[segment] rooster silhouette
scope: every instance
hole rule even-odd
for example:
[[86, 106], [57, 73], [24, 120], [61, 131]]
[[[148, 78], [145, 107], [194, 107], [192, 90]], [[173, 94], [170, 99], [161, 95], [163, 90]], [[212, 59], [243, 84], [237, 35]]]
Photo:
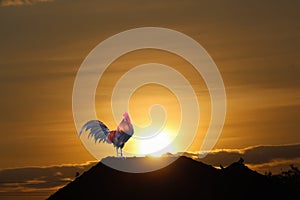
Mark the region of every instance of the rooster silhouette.
[[129, 139], [133, 135], [134, 131], [129, 115], [126, 111], [123, 115], [123, 117], [122, 121], [118, 125], [116, 130], [109, 130], [109, 129], [102, 121], [96, 120], [91, 120], [84, 124], [78, 134], [79, 138], [80, 137], [83, 131], [90, 131], [88, 138], [94, 137], [95, 142], [99, 141], [100, 142], [105, 142], [109, 144], [113, 144], [116, 149], [116, 153], [118, 158], [120, 156], [124, 158], [122, 150], [125, 144]]

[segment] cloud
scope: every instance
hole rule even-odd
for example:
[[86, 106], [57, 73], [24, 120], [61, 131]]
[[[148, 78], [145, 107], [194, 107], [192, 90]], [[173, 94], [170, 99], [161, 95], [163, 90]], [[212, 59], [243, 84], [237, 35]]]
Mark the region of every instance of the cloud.
[[26, 193], [26, 194], [30, 193], [34, 195], [48, 195], [75, 179], [77, 175], [82, 173], [87, 170], [95, 164], [95, 162], [89, 162], [84, 164], [72, 165], [53, 166], [45, 167], [28, 167], [22, 168], [6, 169], [0, 170], [0, 196], [8, 196], [12, 194], [19, 194]]
[[33, 5], [37, 3], [52, 2], [55, 0], [0, 0], [0, 6], [18, 6], [29, 5]]
[[277, 145], [279, 146], [271, 145], [265, 145], [249, 147], [244, 149], [231, 149], [215, 150], [210, 153], [205, 157], [200, 159], [197, 153], [188, 153], [187, 155], [208, 164], [215, 166], [221, 166], [219, 165], [227, 166], [234, 162], [238, 160], [242, 157], [247, 165], [252, 169], [262, 173], [270, 171], [274, 173], [279, 173], [284, 170], [289, 169], [291, 164], [298, 166], [300, 166], [300, 144], [290, 144], [288, 145]]
[[[7, 169], [0, 170], [0, 197], [10, 196], [12, 195], [41, 196], [45, 197], [48, 196], [57, 190], [75, 179], [78, 174], [81, 174], [97, 163], [95, 161], [82, 164], [41, 167], [30, 167]], [[199, 159], [197, 152], [189, 152], [184, 155], [191, 157], [207, 164], [210, 164], [216, 167], [222, 165], [225, 167], [238, 160], [242, 157], [248, 167], [261, 173], [269, 172], [270, 171], [274, 174], [290, 169], [290, 165], [300, 166], [300, 144], [292, 144], [288, 145], [268, 146], [255, 146], [243, 149], [218, 149], [211, 152], [204, 158]]]

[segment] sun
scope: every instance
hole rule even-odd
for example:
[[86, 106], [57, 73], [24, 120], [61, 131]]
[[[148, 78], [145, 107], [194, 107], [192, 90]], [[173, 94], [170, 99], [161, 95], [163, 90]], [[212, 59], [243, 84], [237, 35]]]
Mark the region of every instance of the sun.
[[173, 135], [175, 135], [169, 132], [163, 131], [158, 134], [149, 139], [149, 138], [145, 140], [140, 140], [138, 141], [139, 145], [138, 146], [138, 150], [139, 154], [144, 155], [148, 155], [156, 157], [158, 157], [168, 152], [173, 152], [172, 144], [173, 136]]

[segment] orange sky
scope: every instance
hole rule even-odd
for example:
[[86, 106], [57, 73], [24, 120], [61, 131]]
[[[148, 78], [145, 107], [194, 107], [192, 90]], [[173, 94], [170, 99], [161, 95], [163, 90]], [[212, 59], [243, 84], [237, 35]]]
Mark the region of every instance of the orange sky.
[[[72, 90], [77, 71], [86, 56], [98, 43], [115, 34], [133, 28], [149, 26], [170, 28], [181, 32], [191, 37], [204, 47], [216, 63], [223, 78], [227, 95], [227, 115], [223, 131], [215, 148], [235, 149], [264, 144], [273, 145], [300, 143], [299, 129], [300, 97], [299, 89], [300, 85], [299, 49], [300, 45], [299, 1], [273, 1], [272, 3], [257, 1], [204, 1], [151, 1], [147, 2], [133, 1], [92, 1], [88, 4], [84, 1], [56, 0], [44, 3], [36, 3], [32, 5], [0, 6], [0, 86], [2, 93], [0, 100], [0, 126], [2, 130], [0, 134], [0, 168], [35, 165], [39, 166], [66, 163], [80, 163], [94, 159], [83, 146], [76, 134], [72, 113]], [[199, 85], [195, 88], [198, 92], [204, 115], [204, 122], [200, 123], [200, 133], [207, 125], [205, 121], [209, 114], [208, 94], [200, 77], [194, 77], [186, 63], [174, 55], [157, 51], [141, 51], [119, 58], [111, 67], [107, 75], [108, 80], [115, 78], [114, 73], [122, 73], [113, 71], [113, 65], [130, 66], [150, 62], [162, 62], [180, 70], [192, 82]], [[102, 90], [97, 90], [96, 108], [99, 113], [106, 101], [99, 100]], [[165, 91], [158, 91], [161, 97], [152, 101], [163, 101], [170, 98], [170, 94], [164, 97]], [[134, 98], [142, 98], [151, 88], [143, 88]], [[201, 141], [201, 135], [190, 149], [196, 151]], [[139, 115], [135, 110], [132, 115]], [[109, 90], [109, 83], [105, 89]], [[102, 114], [98, 114], [102, 119]]]

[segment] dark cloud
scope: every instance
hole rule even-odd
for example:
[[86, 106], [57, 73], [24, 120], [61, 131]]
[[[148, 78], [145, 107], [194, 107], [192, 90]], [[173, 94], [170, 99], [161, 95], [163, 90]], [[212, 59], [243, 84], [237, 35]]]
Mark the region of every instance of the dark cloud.
[[61, 187], [65, 185], [76, 178], [76, 175], [80, 174], [87, 170], [96, 163], [93, 162], [80, 165], [64, 165], [60, 166], [40, 167], [32, 167], [9, 169], [5, 169], [0, 171], [0, 196], [6, 196], [14, 195], [24, 193], [32, 193], [32, 195], [48, 194]]
[[[13, 196], [35, 196], [44, 197], [48, 196], [56, 190], [70, 182], [76, 178], [76, 174], [81, 174], [93, 166], [96, 162], [85, 163], [87, 164], [75, 165], [67, 165], [43, 167], [31, 167], [0, 170], [0, 197]], [[233, 162], [238, 161], [241, 157], [245, 160], [245, 164], [249, 166], [252, 169], [262, 173], [270, 171], [273, 172], [279, 172], [289, 168], [291, 164], [298, 166], [300, 166], [300, 144], [289, 144], [291, 145], [273, 146], [257, 146], [243, 149], [229, 150], [216, 150], [210, 153], [205, 157], [200, 159], [197, 153], [186, 153], [185, 155], [201, 161], [207, 164], [210, 164], [216, 167], [222, 165], [225, 167]]]
[[198, 154], [192, 153], [187, 153], [187, 155], [192, 157], [198, 159], [203, 162], [215, 166], [221, 166], [219, 165], [227, 166], [234, 162], [238, 160], [242, 157], [245, 161], [245, 163], [261, 172], [271, 171], [277, 173], [287, 168], [292, 164], [300, 166], [300, 144], [289, 144], [291, 145], [269, 146], [256, 146], [249, 148], [233, 150], [217, 150], [210, 153], [204, 158], [198, 158]]
[[247, 149], [245, 151], [243, 154], [248, 163], [253, 164], [260, 164], [272, 161], [272, 160], [285, 159], [289, 159], [300, 158], [300, 144], [294, 144], [296, 145], [276, 146], [259, 146]]

